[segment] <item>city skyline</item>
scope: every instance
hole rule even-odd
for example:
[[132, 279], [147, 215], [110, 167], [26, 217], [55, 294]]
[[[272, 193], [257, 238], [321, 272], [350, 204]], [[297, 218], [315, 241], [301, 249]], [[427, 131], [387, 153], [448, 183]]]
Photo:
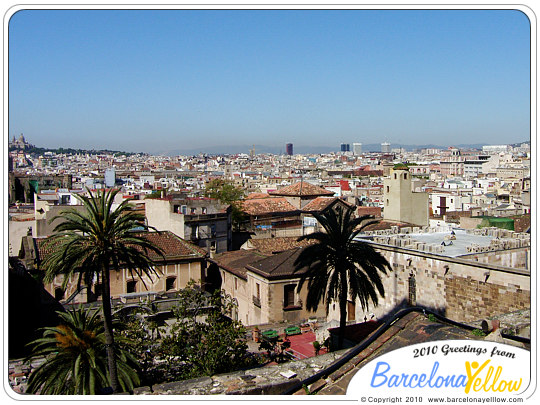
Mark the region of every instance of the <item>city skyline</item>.
[[393, 144], [490, 144], [515, 143], [530, 140], [530, 37], [528, 16], [516, 10], [195, 10], [21, 10], [11, 17], [9, 29], [9, 137], [23, 133], [33, 144], [44, 147], [102, 148], [153, 153], [213, 146], [262, 144], [285, 149], [285, 143], [323, 147], [358, 142], [365, 145], [386, 142]]

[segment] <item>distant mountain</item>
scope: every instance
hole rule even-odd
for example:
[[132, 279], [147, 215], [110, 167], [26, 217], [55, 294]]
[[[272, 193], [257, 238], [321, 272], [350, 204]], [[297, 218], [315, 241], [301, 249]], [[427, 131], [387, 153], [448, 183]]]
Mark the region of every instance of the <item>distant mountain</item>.
[[[173, 156], [184, 155], [188, 156], [197, 155], [201, 153], [213, 155], [214, 154], [238, 154], [240, 153], [249, 154], [254, 145], [224, 145], [219, 146], [212, 146], [197, 148], [165, 150], [150, 152], [149, 153], [157, 155]], [[340, 151], [340, 145], [332, 146], [293, 145], [293, 152], [300, 154], [323, 154]], [[435, 148], [447, 150], [448, 146], [444, 146], [432, 144], [415, 145], [395, 144], [391, 144], [390, 148], [403, 148], [408, 151], [423, 149], [431, 149]], [[281, 146], [255, 145], [255, 153], [285, 154], [285, 145]], [[381, 143], [378, 144], [368, 144], [362, 145], [362, 152], [381, 152]], [[470, 149], [482, 149], [483, 144], [461, 144], [457, 145], [451, 145], [459, 148]]]

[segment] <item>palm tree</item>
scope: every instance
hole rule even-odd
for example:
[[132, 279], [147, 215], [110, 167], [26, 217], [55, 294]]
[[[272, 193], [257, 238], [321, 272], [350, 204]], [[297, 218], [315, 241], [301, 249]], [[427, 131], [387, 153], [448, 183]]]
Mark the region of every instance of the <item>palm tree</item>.
[[308, 291], [306, 301], [306, 306], [308, 310], [316, 311], [320, 302], [324, 301], [327, 315], [331, 301], [339, 301], [340, 321], [338, 346], [342, 349], [346, 323], [347, 301], [350, 296], [353, 301], [358, 298], [363, 309], [367, 309], [371, 300], [376, 307], [378, 303], [378, 293], [384, 298], [384, 289], [380, 274], [387, 274], [387, 270], [391, 271], [388, 261], [369, 244], [354, 239], [367, 225], [374, 223], [373, 216], [364, 216], [357, 218], [353, 218], [353, 209], [344, 209], [338, 206], [335, 210], [330, 209], [321, 214], [313, 214], [325, 230], [302, 236], [298, 240], [312, 240], [317, 241], [302, 250], [295, 262], [295, 272], [307, 268], [306, 272], [301, 275], [297, 290], [300, 291], [306, 279]]
[[62, 220], [54, 229], [57, 233], [50, 237], [44, 247], [50, 251], [41, 264], [45, 274], [44, 282], [52, 282], [57, 275], [64, 274], [63, 285], [64, 290], [72, 275], [77, 275], [79, 287], [83, 279], [90, 286], [94, 280], [101, 280], [102, 291], [102, 307], [106, 348], [110, 381], [114, 393], [120, 389], [117, 373], [112, 318], [110, 288], [110, 270], [128, 269], [131, 274], [142, 278], [143, 275], [151, 276], [156, 273], [153, 260], [148, 256], [152, 251], [164, 257], [161, 250], [148, 241], [141, 233], [133, 232], [134, 228], [148, 230], [144, 215], [136, 212], [130, 207], [128, 200], [124, 200], [116, 209], [112, 208], [119, 189], [112, 189], [108, 191], [93, 193], [88, 189], [89, 196], [76, 196], [85, 208], [81, 211], [71, 209], [65, 210], [51, 220], [53, 221], [58, 218]]
[[[62, 322], [59, 326], [43, 328], [43, 336], [30, 343], [33, 348], [32, 356], [47, 356], [47, 360], [32, 372], [29, 378], [27, 393], [54, 394], [95, 394], [109, 386], [103, 323], [98, 313], [98, 309], [91, 311], [80, 308], [65, 312], [57, 312]], [[126, 391], [131, 390], [140, 382], [135, 370], [127, 363], [135, 361], [130, 354], [122, 350], [116, 350], [120, 386]]]

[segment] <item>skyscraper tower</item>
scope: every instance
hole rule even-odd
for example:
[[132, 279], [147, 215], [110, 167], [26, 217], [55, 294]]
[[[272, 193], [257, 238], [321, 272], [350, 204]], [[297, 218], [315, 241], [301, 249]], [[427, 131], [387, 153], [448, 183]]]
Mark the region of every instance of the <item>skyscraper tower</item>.
[[288, 156], [292, 156], [293, 154], [293, 144], [291, 143], [287, 143], [286, 146], [286, 153]]
[[362, 153], [362, 143], [353, 143], [353, 154], [356, 155], [361, 155]]
[[384, 143], [381, 143], [381, 152], [384, 153], [390, 153], [391, 149], [391, 147], [390, 143], [386, 142], [382, 142]]
[[350, 144], [342, 143], [340, 147], [341, 152], [349, 152], [350, 150]]

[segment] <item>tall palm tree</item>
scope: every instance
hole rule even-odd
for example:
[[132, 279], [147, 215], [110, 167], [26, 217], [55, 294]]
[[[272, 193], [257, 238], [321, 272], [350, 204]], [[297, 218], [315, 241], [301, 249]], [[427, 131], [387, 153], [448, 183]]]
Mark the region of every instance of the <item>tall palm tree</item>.
[[364, 216], [357, 218], [353, 218], [353, 209], [344, 209], [338, 206], [335, 210], [330, 209], [321, 214], [313, 214], [325, 230], [301, 236], [299, 240], [312, 240], [317, 241], [302, 250], [295, 262], [295, 272], [307, 268], [306, 272], [301, 275], [297, 290], [300, 291], [307, 279], [307, 291], [306, 306], [308, 310], [316, 311], [320, 303], [324, 300], [327, 314], [331, 302], [335, 301], [339, 302], [340, 320], [338, 346], [342, 349], [346, 324], [347, 302], [349, 296], [353, 301], [358, 299], [363, 309], [368, 309], [370, 300], [376, 306], [378, 302], [378, 294], [384, 298], [384, 289], [380, 273], [387, 274], [387, 270], [391, 271], [391, 267], [386, 259], [369, 244], [354, 239], [367, 225], [376, 222], [372, 216]]
[[[107, 366], [103, 323], [98, 313], [98, 309], [88, 311], [80, 308], [65, 312], [57, 312], [61, 320], [61, 324], [56, 327], [46, 327], [42, 337], [35, 340], [29, 344], [33, 349], [32, 356], [46, 356], [48, 360], [30, 373], [27, 392], [53, 395], [62, 394], [95, 394], [110, 385], [107, 376]], [[123, 390], [131, 390], [140, 382], [135, 370], [127, 363], [136, 361], [130, 354], [122, 350], [116, 351], [119, 374], [119, 381]]]
[[41, 265], [44, 272], [44, 282], [51, 282], [57, 275], [64, 274], [63, 287], [64, 289], [72, 275], [78, 275], [78, 286], [83, 279], [88, 286], [95, 280], [101, 280], [102, 291], [102, 305], [105, 342], [110, 380], [113, 391], [118, 392], [120, 388], [116, 367], [110, 292], [110, 270], [128, 269], [132, 275], [140, 277], [146, 275], [150, 277], [156, 273], [154, 263], [149, 255], [152, 251], [163, 257], [161, 250], [148, 241], [141, 232], [132, 232], [135, 228], [148, 230], [144, 215], [136, 212], [130, 207], [128, 200], [124, 200], [116, 209], [112, 209], [119, 189], [111, 189], [107, 191], [94, 193], [88, 189], [89, 196], [77, 195], [84, 208], [81, 212], [71, 208], [50, 220], [61, 219], [60, 223], [54, 228], [55, 234], [49, 238], [45, 246], [51, 252], [45, 258]]

